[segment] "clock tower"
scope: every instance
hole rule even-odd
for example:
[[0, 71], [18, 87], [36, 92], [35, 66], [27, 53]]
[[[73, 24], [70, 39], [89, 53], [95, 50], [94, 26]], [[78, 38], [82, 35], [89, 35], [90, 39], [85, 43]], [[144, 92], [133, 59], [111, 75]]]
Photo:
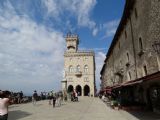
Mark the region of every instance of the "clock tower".
[[66, 37], [66, 40], [67, 52], [76, 52], [78, 49], [79, 40], [78, 35], [69, 34], [69, 32]]
[[64, 53], [64, 78], [62, 82], [62, 90], [64, 91], [64, 95], [68, 94], [66, 93], [70, 94], [74, 91], [76, 91], [77, 92], [79, 96], [95, 96], [95, 56], [94, 51], [86, 50], [88, 51], [80, 50], [78, 49], [79, 39], [78, 35], [68, 33], [65, 38], [66, 40], [66, 50]]

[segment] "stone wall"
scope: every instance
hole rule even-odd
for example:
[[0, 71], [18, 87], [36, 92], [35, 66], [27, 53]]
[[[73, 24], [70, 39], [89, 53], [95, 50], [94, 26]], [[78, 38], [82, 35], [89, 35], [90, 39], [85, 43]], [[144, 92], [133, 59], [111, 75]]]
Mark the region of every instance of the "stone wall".
[[154, 51], [152, 46], [155, 40], [160, 41], [160, 1], [158, 0], [134, 0], [134, 4], [128, 9], [127, 9], [123, 11], [127, 11], [127, 17], [124, 18], [120, 21], [124, 20], [126, 22], [120, 22], [122, 23], [121, 28], [117, 31], [115, 35], [116, 41], [114, 41], [114, 45], [110, 47], [110, 51], [111, 51], [107, 56], [106, 60], [105, 61], [105, 68], [102, 73], [101, 76], [102, 83], [104, 84], [103, 87], [107, 86], [111, 86], [114, 84], [118, 84], [127, 81], [136, 79], [156, 72], [159, 71], [160, 67], [159, 61], [160, 59], [160, 55], [159, 55]]

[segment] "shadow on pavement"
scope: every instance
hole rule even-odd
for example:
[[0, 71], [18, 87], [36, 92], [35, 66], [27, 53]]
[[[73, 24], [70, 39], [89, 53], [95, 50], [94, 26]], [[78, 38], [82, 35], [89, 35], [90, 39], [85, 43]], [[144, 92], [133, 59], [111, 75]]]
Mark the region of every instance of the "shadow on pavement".
[[157, 114], [153, 112], [149, 112], [145, 111], [147, 112], [143, 111], [129, 111], [128, 113], [132, 115], [138, 119], [141, 120], [160, 120], [160, 114]]
[[9, 106], [9, 108], [11, 108], [20, 107], [17, 105], [13, 105]]
[[31, 115], [30, 113], [19, 110], [14, 110], [16, 111], [9, 111], [8, 116], [8, 120], [17, 120], [28, 116]]

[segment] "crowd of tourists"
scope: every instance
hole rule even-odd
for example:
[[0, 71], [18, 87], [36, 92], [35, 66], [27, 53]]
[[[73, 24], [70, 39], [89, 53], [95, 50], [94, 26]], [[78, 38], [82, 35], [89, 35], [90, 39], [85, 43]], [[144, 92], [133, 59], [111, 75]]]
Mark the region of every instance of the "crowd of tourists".
[[14, 92], [6, 90], [4, 91], [0, 90], [0, 91], [9, 93], [10, 99], [11, 99], [13, 104], [19, 104], [24, 103], [31, 102], [31, 96], [24, 96], [24, 95], [22, 91], [18, 92]]
[[35, 107], [37, 103], [37, 101], [42, 100], [48, 100], [48, 104], [53, 106], [53, 108], [57, 106], [58, 107], [60, 107], [62, 105], [62, 101], [67, 101], [67, 99], [69, 99], [74, 102], [77, 101], [78, 101], [78, 93], [76, 91], [70, 92], [69, 97], [66, 93], [66, 95], [61, 92], [62, 91], [56, 92], [52, 91], [48, 92], [40, 92], [40, 94], [38, 94], [36, 90], [34, 91], [33, 92], [32, 96], [24, 96], [23, 92], [22, 91], [18, 92], [4, 91], [0, 90], [0, 120], [7, 120], [8, 116], [8, 106], [12, 104], [20, 104], [29, 102], [33, 102], [32, 103]]
[[14, 92], [6, 90], [4, 91], [0, 90], [0, 120], [7, 120], [8, 116], [8, 106], [12, 104], [18, 104], [30, 102], [32, 99], [30, 96], [24, 96], [23, 92], [22, 91], [18, 92]]
[[32, 101], [33, 105], [36, 105], [36, 102], [39, 100], [47, 100], [45, 99], [49, 100], [49, 105], [53, 105], [53, 107], [55, 107], [57, 103], [57, 106], [61, 106], [61, 103], [63, 99], [63, 95], [62, 92], [57, 92], [51, 91], [47, 93], [45, 92], [43, 93], [42, 91], [39, 97], [36, 90], [35, 90], [32, 96]]

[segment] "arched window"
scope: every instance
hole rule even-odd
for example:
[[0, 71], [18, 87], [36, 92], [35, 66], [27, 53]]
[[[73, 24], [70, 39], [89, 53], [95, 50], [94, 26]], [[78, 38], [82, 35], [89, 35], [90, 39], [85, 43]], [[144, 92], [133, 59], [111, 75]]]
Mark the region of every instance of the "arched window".
[[137, 10], [136, 7], [134, 13], [135, 11], [135, 18], [137, 19], [138, 16], [137, 11]]
[[80, 72], [80, 65], [78, 65], [77, 68], [77, 72]]
[[144, 72], [145, 77], [147, 74], [147, 69], [146, 65], [144, 67], [143, 65]]
[[129, 53], [127, 51], [127, 62], [129, 62]]
[[84, 71], [85, 73], [88, 72], [88, 65], [85, 65], [84, 67]]
[[129, 78], [130, 81], [132, 79], [131, 72], [128, 72]]
[[69, 72], [73, 72], [73, 66], [69, 66]]
[[139, 41], [139, 47], [140, 51], [143, 51], [143, 47], [142, 38], [140, 36]]

